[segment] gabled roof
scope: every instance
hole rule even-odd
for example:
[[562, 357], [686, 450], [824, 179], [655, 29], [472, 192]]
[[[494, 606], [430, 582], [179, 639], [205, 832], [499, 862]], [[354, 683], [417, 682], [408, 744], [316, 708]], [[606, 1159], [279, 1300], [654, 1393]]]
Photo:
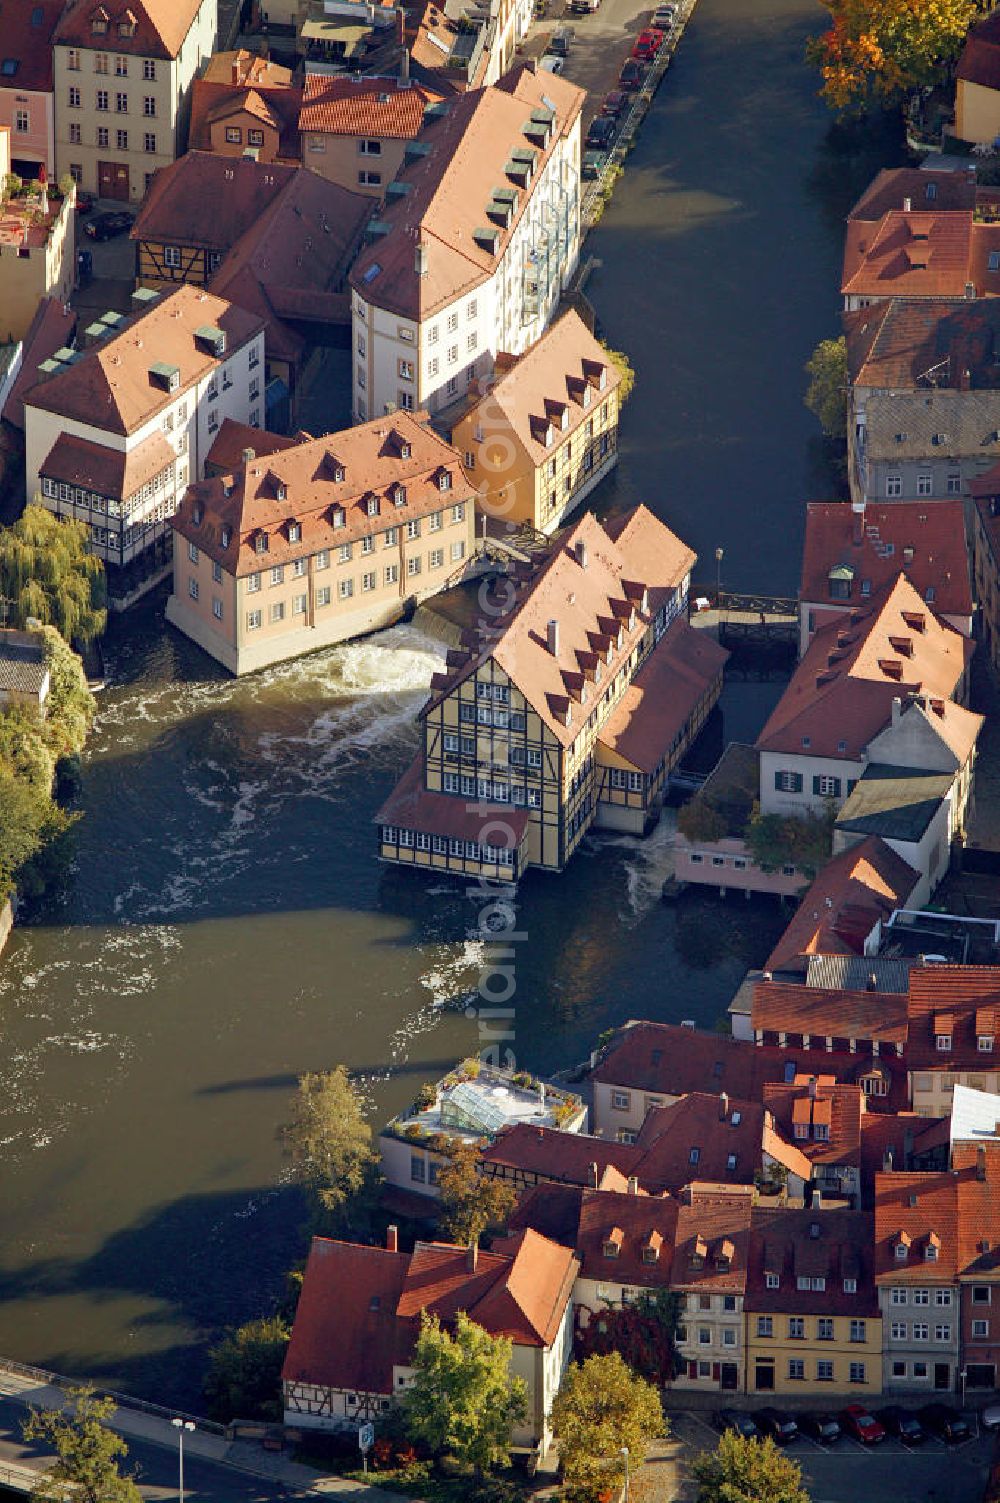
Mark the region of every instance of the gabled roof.
[[996, 387], [1000, 382], [995, 353], [1000, 352], [1000, 308], [994, 299], [930, 299], [895, 297], [843, 314], [850, 383], [862, 388], [886, 390], [917, 389], [972, 389]]
[[953, 1146], [952, 1167], [958, 1182], [958, 1263], [960, 1275], [966, 1278], [989, 1278], [994, 1281], [1000, 1271], [1000, 1142], [982, 1144], [962, 1143]]
[[[641, 504], [604, 529], [591, 512], [586, 513], [555, 543], [539, 568], [502, 583], [503, 608], [491, 619], [504, 621], [503, 629], [490, 628], [455, 668], [437, 682], [423, 715], [490, 659], [509, 677], [561, 743], [570, 745], [602, 691], [601, 683], [612, 681], [645, 633], [661, 605], [666, 603], [689, 572], [696, 555]], [[557, 652], [549, 651], [548, 622], [558, 622]]]
[[[363, 299], [408, 318], [422, 319], [490, 279], [517, 224], [533, 199], [533, 187], [560, 137], [569, 133], [581, 110], [585, 92], [561, 77], [537, 73], [523, 65], [506, 74], [499, 84], [453, 98], [421, 135], [429, 150], [405, 165], [395, 180], [409, 189], [380, 212], [389, 232], [360, 254], [351, 273], [351, 284]], [[491, 195], [496, 186], [517, 195], [509, 225], [496, 221], [497, 237], [491, 250], [476, 240], [475, 230], [488, 225]], [[513, 188], [506, 168], [514, 150], [534, 151], [535, 170], [529, 188]], [[547, 145], [535, 145], [525, 132], [535, 109], [550, 117], [551, 133]], [[417, 270], [417, 247], [426, 261], [423, 272]], [[532, 136], [541, 141], [542, 135], [532, 128]]]
[[496, 374], [487, 380], [485, 393], [465, 414], [484, 426], [487, 433], [511, 430], [535, 466], [542, 465], [555, 444], [561, 444], [593, 416], [594, 410], [620, 385], [621, 373], [575, 309], [568, 310], [523, 355], [516, 357], [499, 355]]
[[[261, 320], [221, 298], [190, 286], [182, 286], [158, 299], [146, 312], [129, 321], [121, 331], [83, 353], [80, 359], [34, 388], [25, 397], [25, 407], [37, 408], [121, 435], [130, 434], [177, 397], [150, 375], [153, 364], [171, 364], [178, 369], [180, 391], [206, 376], [262, 330]], [[219, 327], [226, 335], [226, 355], [216, 357], [196, 334], [202, 326]]]
[[[289, 70], [266, 64], [267, 71], [262, 79], [235, 84], [230, 79], [196, 79], [192, 86], [189, 149], [211, 152], [211, 125], [245, 111], [279, 133], [277, 156], [288, 163], [296, 163], [299, 155], [298, 115], [301, 99], [301, 89], [284, 80], [272, 79], [270, 71], [291, 76]], [[253, 58], [254, 64], [262, 63], [263, 59]], [[227, 156], [227, 161], [240, 159]]]
[[500, 1133], [494, 1142], [481, 1151], [481, 1164], [515, 1170], [557, 1183], [597, 1188], [609, 1168], [619, 1176], [622, 1188], [630, 1175], [634, 1175], [643, 1156], [643, 1150], [634, 1145], [614, 1142], [604, 1138], [518, 1123]]
[[569, 1250], [526, 1227], [502, 1243], [503, 1252], [480, 1252], [472, 1259], [468, 1249], [446, 1244], [417, 1242], [398, 1303], [399, 1318], [417, 1320], [423, 1310], [450, 1324], [461, 1310], [492, 1335], [507, 1337], [519, 1345], [549, 1347], [559, 1331], [580, 1265]]
[[819, 873], [802, 898], [801, 903], [765, 964], [766, 971], [804, 970], [810, 955], [825, 953], [863, 954], [864, 941], [878, 923], [886, 920], [897, 907], [903, 907], [921, 876], [878, 837], [869, 838], [832, 857]]
[[388, 1394], [393, 1391], [393, 1367], [408, 1363], [416, 1333], [415, 1325], [402, 1323], [397, 1317], [397, 1305], [404, 1287], [411, 1255], [402, 1252], [313, 1237], [282, 1375], [284, 1381], [302, 1381], [319, 1386]]
[[949, 699], [961, 682], [974, 650], [973, 643], [942, 622], [901, 573], [894, 582], [872, 597], [871, 603], [834, 617], [818, 631], [758, 739], [757, 750], [858, 761], [869, 743], [891, 720], [893, 699], [920, 692], [939, 699]]
[[53, 87], [53, 37], [64, 8], [65, 0], [20, 0], [20, 3], [4, 6], [0, 29], [0, 56], [4, 69], [0, 79], [0, 89], [4, 92], [50, 92]]
[[[957, 1275], [959, 1256], [958, 1210], [958, 1181], [950, 1170], [939, 1172], [882, 1172], [875, 1175], [875, 1266], [877, 1284], [953, 1284]], [[898, 1257], [895, 1250], [900, 1245], [906, 1250], [906, 1257]], [[937, 1257], [927, 1257], [928, 1248], [936, 1248]]]
[[[262, 163], [247, 157], [228, 157], [193, 149], [156, 172], [129, 235], [136, 240], [201, 248], [223, 254], [228, 253], [248, 230], [255, 225], [304, 168], [280, 163]], [[206, 215], [205, 204], [210, 203], [214, 212]]]
[[215, 471], [235, 471], [243, 466], [243, 454], [248, 449], [252, 449], [255, 457], [262, 457], [283, 451], [306, 439], [304, 433], [294, 437], [279, 434], [238, 422], [231, 418], [225, 417], [205, 459], [206, 468]]
[[978, 463], [996, 459], [1000, 454], [1000, 388], [991, 389], [955, 390], [950, 389], [886, 391], [873, 392], [865, 399], [866, 451], [869, 459], [891, 463], [908, 459], [951, 461], [961, 458], [974, 458]]
[[[934, 608], [940, 615], [967, 617], [973, 612], [963, 502], [958, 498], [931, 502], [919, 501], [866, 504], [860, 526], [861, 542], [854, 542], [856, 514], [843, 502], [808, 503], [799, 596], [804, 607], [813, 604], [841, 608], [863, 604], [903, 573], [922, 598], [931, 586], [934, 591]], [[838, 569], [837, 587], [842, 595], [845, 582], [849, 593], [846, 601], [831, 594], [831, 570]]]
[[974, 84], [987, 89], [1000, 90], [1000, 18], [993, 13], [971, 28], [966, 38], [956, 71], [957, 80]]
[[127, 453], [62, 432], [41, 463], [40, 473], [48, 479], [93, 491], [103, 496], [124, 499], [135, 497], [142, 487], [156, 475], [172, 469], [178, 457], [162, 432], [156, 430]]
[[[177, 56], [204, 0], [102, 0], [77, 0], [69, 8], [58, 26], [55, 43], [155, 58], [171, 59]], [[95, 32], [93, 24], [94, 13], [103, 13], [107, 23], [104, 32]], [[134, 25], [133, 35], [122, 35], [118, 28], [121, 24]]]
[[[909, 1035], [907, 1057], [910, 1068], [917, 1070], [977, 1070], [988, 1066], [993, 1069], [1000, 1053], [1000, 967], [932, 964], [911, 968], [908, 1001]], [[984, 1053], [978, 1047], [979, 1037], [993, 1038], [993, 1049]], [[938, 1047], [937, 1038], [950, 1036], [950, 1048]], [[939, 1022], [947, 1016], [947, 1027]]]
[[905, 1043], [907, 1034], [907, 1002], [905, 997], [876, 991], [852, 992], [763, 980], [755, 985], [752, 1008], [752, 1025], [756, 1032], [808, 1035], [812, 1039], [834, 1038], [839, 1039], [876, 1040], [883, 1046]]
[[396, 78], [344, 75], [332, 77], [310, 73], [305, 76], [298, 126], [299, 131], [358, 137], [392, 138], [410, 140], [418, 136], [423, 128], [425, 108], [440, 97], [414, 83]]
[[678, 1290], [742, 1294], [746, 1287], [751, 1218], [754, 1193], [752, 1186], [720, 1184], [700, 1180], [691, 1183], [682, 1197], [677, 1217], [671, 1285]]
[[771, 1064], [752, 1043], [727, 1036], [688, 1028], [675, 1024], [640, 1021], [627, 1024], [611, 1040], [602, 1058], [589, 1074], [590, 1081], [655, 1094], [679, 1096], [695, 1091], [717, 1093], [723, 1090], [738, 1098], [758, 1099], [763, 1078], [781, 1078], [765, 1073]]
[[[918, 211], [889, 210], [876, 223], [854, 217], [847, 224], [841, 291], [845, 296], [886, 297], [892, 296], [963, 297], [968, 283], [974, 282], [974, 238], [990, 227], [974, 225], [972, 209], [947, 211], [922, 208]], [[986, 288], [976, 288], [977, 295], [984, 295]], [[1000, 290], [1000, 274], [993, 277]]]
[[678, 1216], [678, 1202], [671, 1197], [586, 1189], [582, 1191], [575, 1247], [581, 1262], [581, 1277], [599, 1281], [610, 1279], [631, 1286], [651, 1288], [668, 1286], [671, 1279], [675, 1234]]
[[690, 1093], [668, 1106], [651, 1108], [644, 1120], [635, 1146], [644, 1152], [635, 1172], [641, 1186], [651, 1193], [678, 1192], [693, 1179], [708, 1180], [723, 1186], [749, 1184], [761, 1166], [761, 1147], [764, 1113], [760, 1102], [734, 1099], [726, 1094]]
[[63, 304], [59, 299], [46, 297], [40, 300], [30, 325], [23, 339], [22, 364], [2, 410], [2, 418], [23, 431], [24, 423], [24, 397], [40, 380], [38, 367], [60, 348], [72, 346], [77, 324], [77, 315], [70, 305]]
[[[425, 415], [400, 412], [315, 439], [307, 439], [257, 458], [247, 466], [190, 487], [174, 518], [175, 529], [231, 572], [241, 576], [256, 572], [263, 562], [255, 541], [258, 533], [267, 533], [268, 549], [263, 561], [272, 566], [342, 543], [352, 542], [453, 504], [471, 504], [474, 493], [455, 450], [430, 427]], [[301, 531], [297, 542], [290, 539], [288, 523], [296, 523]], [[442, 491], [441, 482], [447, 475], [451, 487]], [[378, 507], [378, 513], [369, 515], [369, 502]], [[223, 528], [229, 540], [223, 547]]]
[[916, 844], [926, 832], [952, 787], [955, 772], [923, 772], [909, 768], [869, 762], [837, 815], [836, 830], [912, 844]]
[[641, 771], [652, 775], [669, 751], [728, 660], [729, 654], [708, 632], [694, 628], [681, 616], [672, 622], [654, 652], [632, 680], [597, 736], [599, 743]]
[[[804, 1210], [759, 1206], [753, 1211], [746, 1304], [749, 1311], [860, 1317], [878, 1316], [878, 1301], [874, 1282], [872, 1250], [874, 1219], [869, 1213], [844, 1209]], [[778, 1276], [778, 1288], [768, 1288], [766, 1274]], [[845, 1292], [844, 1281], [854, 1280], [855, 1293]], [[799, 1289], [799, 1278], [810, 1280], [809, 1289]], [[822, 1280], [823, 1288], [811, 1288], [813, 1280]]]
[[977, 201], [977, 188], [974, 169], [964, 173], [947, 170], [924, 170], [920, 168], [894, 168], [880, 170], [850, 211], [849, 220], [879, 221], [889, 210], [902, 209], [907, 198], [915, 210], [929, 209], [944, 210], [973, 209]]
[[768, 1084], [764, 1086], [763, 1105], [773, 1116], [775, 1128], [812, 1163], [848, 1164], [858, 1166], [860, 1161], [861, 1124], [865, 1109], [863, 1092], [858, 1085], [836, 1083], [832, 1077], [801, 1075], [791, 1084]]

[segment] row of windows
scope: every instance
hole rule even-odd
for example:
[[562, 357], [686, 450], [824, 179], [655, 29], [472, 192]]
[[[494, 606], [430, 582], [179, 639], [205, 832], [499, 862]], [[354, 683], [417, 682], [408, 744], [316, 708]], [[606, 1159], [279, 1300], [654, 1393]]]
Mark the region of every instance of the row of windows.
[[[247, 128], [246, 135], [247, 144], [252, 147], [263, 147], [265, 139], [263, 130], [256, 128]], [[243, 138], [243, 128], [238, 126], [226, 126], [225, 131], [225, 141], [230, 144], [242, 144]]]
[[[834, 1381], [834, 1363], [829, 1360], [818, 1360], [815, 1365], [815, 1377], [817, 1381]], [[867, 1382], [866, 1363], [854, 1361], [849, 1364], [849, 1381], [853, 1384], [862, 1384]], [[787, 1371], [788, 1380], [804, 1380], [806, 1376], [805, 1363], [803, 1359], [789, 1359]]]
[[[111, 107], [111, 91], [104, 89], [97, 89], [95, 97], [95, 109], [100, 112], [108, 112]], [[116, 113], [129, 113], [129, 95], [122, 90], [114, 93], [114, 108]], [[157, 114], [157, 101], [155, 96], [142, 96], [142, 114], [148, 118], [155, 118]], [[82, 94], [79, 86], [70, 86], [68, 90], [68, 106], [72, 109], [82, 109]]]
[[567, 822], [566, 833], [566, 838], [571, 841], [582, 828], [589, 822], [593, 807], [593, 800], [592, 795], [588, 793], [581, 801], [579, 805]]
[[[98, 74], [107, 75], [110, 70], [109, 54], [97, 51], [93, 56], [93, 71]], [[126, 77], [129, 73], [129, 57], [117, 54], [114, 58], [114, 74], [119, 77]], [[78, 48], [69, 48], [67, 55], [67, 68], [71, 71], [81, 71], [81, 55]], [[156, 81], [156, 63], [154, 59], [142, 59], [142, 76], [145, 81]], [[131, 34], [123, 31], [122, 35]]]
[[[268, 572], [269, 584], [274, 587], [284, 584], [286, 565], [274, 565]], [[434, 570], [444, 566], [445, 554], [443, 548], [429, 551], [427, 557], [428, 569]], [[319, 571], [329, 569], [331, 557], [329, 550], [321, 549], [313, 557], [314, 570]], [[407, 560], [407, 577], [418, 577], [422, 571], [422, 557], [413, 554]], [[301, 558], [293, 561], [290, 567], [293, 578], [305, 577], [308, 572], [308, 558]], [[384, 569], [384, 581], [388, 586], [399, 582], [399, 565], [391, 564]], [[465, 557], [465, 542], [451, 544], [449, 553], [451, 563], [459, 562]], [[251, 593], [259, 592], [262, 586], [262, 573], [257, 571], [247, 577], [247, 590]], [[351, 545], [347, 544], [337, 550], [337, 563], [349, 562], [352, 556]], [[376, 589], [377, 570], [362, 576], [364, 590]], [[367, 538], [362, 541], [362, 555], [372, 552], [372, 539]], [[197, 562], [198, 552], [196, 545], [189, 543], [189, 556]], [[352, 585], [345, 591], [341, 589], [342, 596], [354, 593]], [[229, 546], [224, 540], [223, 546]]]
[[[892, 1321], [890, 1331], [891, 1339], [901, 1341], [928, 1341], [930, 1337], [930, 1325], [925, 1322], [913, 1322], [910, 1326], [906, 1322]], [[952, 1329], [951, 1324], [941, 1324], [934, 1325], [934, 1341], [947, 1343], [951, 1341]], [[989, 1322], [979, 1322], [987, 1326]]]
[[381, 830], [382, 843], [460, 857], [507, 866], [513, 866], [513, 853], [509, 850], [485, 843], [427, 834], [393, 826], [383, 826]]
[[[68, 130], [68, 138], [71, 145], [84, 145], [82, 126], [76, 123], [70, 123]], [[95, 133], [95, 145], [101, 149], [108, 149], [110, 145], [110, 130], [105, 127], [97, 127]], [[155, 154], [157, 150], [157, 138], [154, 132], [143, 132], [143, 151], [148, 154]], [[121, 151], [130, 150], [128, 131], [120, 129], [115, 131], [115, 149]]]
[[[840, 798], [843, 790], [843, 784], [840, 777], [832, 775], [815, 775], [811, 778], [813, 796]], [[802, 773], [790, 770], [776, 770], [774, 776], [775, 791], [797, 793], [803, 792], [804, 778]], [[853, 789], [856, 780], [848, 779], [846, 784], [848, 796]], [[847, 753], [847, 742], [839, 742], [838, 752]], [[808, 751], [810, 738], [803, 738], [804, 749]]]
[[503, 780], [482, 778], [446, 771], [443, 775], [443, 789], [445, 793], [501, 803], [512, 803], [521, 807], [537, 808], [541, 806], [541, 791], [521, 784], [510, 784]]
[[[105, 497], [81, 487], [43, 477], [41, 482], [42, 492], [44, 497], [114, 516], [123, 516], [127, 518], [174, 481], [173, 468], [168, 466], [149, 480], [132, 496], [123, 501], [110, 497]], [[186, 483], [187, 475], [186, 467], [182, 466], [176, 478], [180, 484]]]
[[[896, 473], [887, 474], [885, 488], [887, 498], [898, 499], [902, 497], [903, 490], [901, 474]], [[918, 498], [931, 496], [933, 492], [933, 477], [931, 472], [919, 472], [917, 478], [916, 494]], [[946, 478], [946, 492], [949, 496], [961, 494], [961, 473], [949, 472]]]
[[[772, 1272], [765, 1272], [765, 1287], [772, 1290], [780, 1288], [781, 1280], [779, 1274]], [[842, 1289], [845, 1294], [857, 1294], [857, 1282], [856, 1278], [849, 1277], [842, 1280]], [[825, 1289], [826, 1282], [825, 1278], [810, 1279], [809, 1288], [821, 1291]], [[798, 1287], [806, 1287], [800, 1283]]]
[[[931, 1291], [926, 1288], [920, 1288], [892, 1287], [890, 1297], [892, 1306], [902, 1306], [910, 1302], [917, 1306], [928, 1306], [931, 1302]], [[952, 1290], [945, 1288], [934, 1289], [934, 1304], [939, 1307], [950, 1307], [952, 1303]]]
[[[747, 868], [748, 860], [744, 857], [734, 857], [730, 858], [723, 855], [714, 854], [710, 858], [712, 866], [718, 868], [725, 867], [731, 863], [734, 869], [743, 870]], [[703, 864], [706, 856], [702, 853], [691, 853], [689, 859], [692, 864]], [[787, 875], [793, 875], [795, 870], [794, 866], [787, 866], [782, 868], [782, 874]]]
[[[835, 1323], [832, 1317], [817, 1317], [816, 1322], [816, 1339], [831, 1341], [835, 1340]], [[806, 1339], [805, 1317], [787, 1317], [787, 1339]], [[758, 1338], [770, 1338], [774, 1336], [774, 1317], [770, 1315], [758, 1315], [756, 1319], [756, 1334]], [[867, 1340], [867, 1322], [863, 1319], [851, 1319], [850, 1324], [850, 1342], [863, 1343]]]
[[612, 768], [610, 772], [610, 785], [612, 789], [634, 792], [641, 792], [643, 788], [643, 775], [638, 772], [628, 771], [624, 769]]

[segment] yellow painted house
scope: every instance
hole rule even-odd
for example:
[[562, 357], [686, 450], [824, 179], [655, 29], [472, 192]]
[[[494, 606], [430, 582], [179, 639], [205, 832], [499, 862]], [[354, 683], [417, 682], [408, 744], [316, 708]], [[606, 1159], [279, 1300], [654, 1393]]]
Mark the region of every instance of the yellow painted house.
[[974, 143], [994, 143], [1000, 135], [1000, 15], [995, 11], [970, 31], [962, 51], [956, 74], [955, 133], [962, 140]]
[[882, 1392], [882, 1322], [874, 1279], [874, 1226], [872, 1214], [838, 1209], [798, 1209], [757, 1207], [752, 1218], [750, 1260], [745, 1301], [747, 1392], [827, 1396], [830, 1404], [845, 1394], [853, 1401], [865, 1402]]
[[499, 356], [492, 376], [452, 428], [452, 440], [479, 489], [478, 511], [501, 521], [527, 524], [549, 534], [565, 521], [617, 462], [621, 373], [575, 311], [569, 311], [520, 357]]
[[402, 865], [516, 881], [528, 866], [561, 871], [592, 824], [641, 829], [656, 811], [667, 774], [721, 688], [722, 651], [684, 620], [693, 552], [640, 505], [605, 528], [588, 512], [537, 568], [497, 579], [479, 594], [483, 621], [466, 650], [451, 653], [421, 714], [424, 736], [422, 751], [377, 815], [379, 857]]

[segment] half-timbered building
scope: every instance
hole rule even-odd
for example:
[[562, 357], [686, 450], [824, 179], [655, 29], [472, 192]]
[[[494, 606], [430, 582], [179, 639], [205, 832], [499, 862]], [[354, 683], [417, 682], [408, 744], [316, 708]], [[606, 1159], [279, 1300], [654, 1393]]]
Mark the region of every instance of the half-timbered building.
[[538, 566], [498, 579], [481, 593], [482, 619], [466, 650], [451, 652], [422, 712], [423, 750], [376, 816], [381, 859], [433, 870], [517, 880], [529, 865], [559, 872], [594, 822], [614, 828], [642, 829], [657, 811], [666, 777], [719, 694], [724, 653], [684, 620], [693, 552], [640, 505], [605, 528], [588, 512]]

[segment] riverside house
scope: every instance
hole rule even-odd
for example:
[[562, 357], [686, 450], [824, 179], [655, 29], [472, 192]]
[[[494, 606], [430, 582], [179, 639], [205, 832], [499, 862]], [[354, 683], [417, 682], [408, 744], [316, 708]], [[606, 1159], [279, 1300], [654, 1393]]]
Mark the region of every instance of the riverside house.
[[543, 533], [555, 532], [617, 464], [620, 372], [575, 310], [570, 310], [546, 331], [532, 348], [517, 358], [498, 354], [494, 376], [483, 383], [483, 392], [470, 389], [469, 406], [451, 428], [451, 436], [478, 488], [477, 511], [500, 522], [525, 523]]
[[23, 339], [31, 327], [40, 303], [49, 296], [67, 304], [75, 286], [75, 190], [65, 198], [59, 193], [50, 198], [45, 187], [32, 182], [27, 192], [16, 196], [6, 187], [12, 169], [10, 128], [0, 124], [0, 341], [16, 344]]
[[317, 439], [309, 439], [258, 458], [249, 448], [240, 467], [190, 488], [172, 524], [180, 542], [174, 553], [174, 588], [167, 607], [167, 618], [237, 676], [399, 621], [409, 607], [462, 577], [473, 551], [473, 491], [454, 450], [418, 415], [400, 413]]
[[449, 653], [446, 671], [434, 676], [430, 698], [422, 711], [423, 750], [376, 816], [380, 859], [432, 871], [496, 876], [515, 882], [530, 865], [560, 872], [592, 825], [639, 831], [657, 813], [667, 777], [721, 691], [722, 649], [684, 620], [693, 553], [642, 505], [604, 527], [588, 512], [541, 562], [500, 581], [486, 598], [484, 628], [463, 651]]

